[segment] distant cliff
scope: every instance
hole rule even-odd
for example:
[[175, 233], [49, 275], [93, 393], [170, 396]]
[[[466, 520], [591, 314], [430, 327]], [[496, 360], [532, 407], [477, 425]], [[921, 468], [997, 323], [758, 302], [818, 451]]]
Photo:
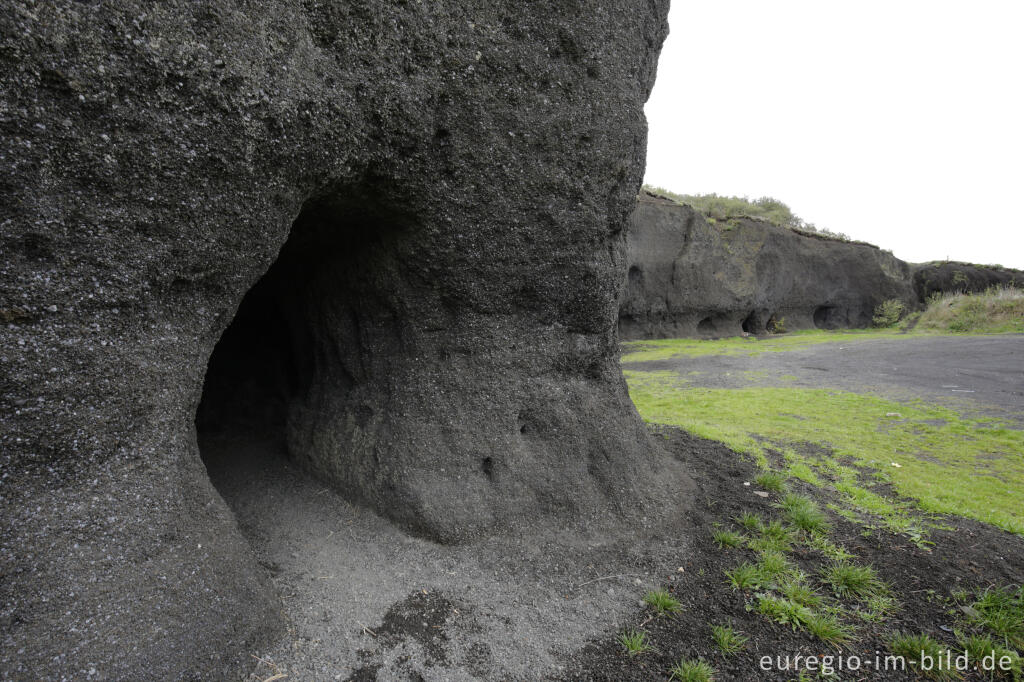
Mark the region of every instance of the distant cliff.
[[870, 325], [874, 307], [886, 299], [917, 300], [910, 265], [870, 244], [841, 241], [820, 235], [783, 228], [761, 220], [736, 218], [712, 224], [694, 208], [645, 193], [638, 200], [627, 239], [628, 273], [620, 298], [619, 329], [621, 339], [737, 335], [743, 332], [762, 333], [778, 325], [787, 329], [862, 327]]

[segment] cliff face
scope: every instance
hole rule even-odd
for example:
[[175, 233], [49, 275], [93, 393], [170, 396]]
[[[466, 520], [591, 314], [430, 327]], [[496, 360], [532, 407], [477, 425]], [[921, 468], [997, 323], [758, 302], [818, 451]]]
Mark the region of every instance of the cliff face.
[[0, 393], [0, 597], [3, 638], [0, 668], [15, 677], [137, 679], [234, 678], [252, 647], [281, 629], [275, 595], [206, 474], [195, 428], [215, 430], [242, 416], [286, 442], [292, 458], [350, 497], [417, 533], [448, 542], [545, 520], [567, 525], [617, 512], [622, 516], [654, 514], [670, 494], [615, 363], [616, 298], [624, 269], [622, 235], [639, 184], [646, 142], [643, 112], [665, 28], [666, 1], [524, 3], [282, 0], [84, 3], [11, 1], [0, 15], [0, 237], [0, 347], [4, 348]]
[[959, 291], [967, 293], [978, 293], [995, 286], [1024, 286], [1024, 271], [1001, 267], [957, 262], [937, 262], [912, 265], [912, 275], [915, 294], [920, 302], [926, 302], [932, 295]]
[[875, 306], [886, 299], [916, 300], [907, 263], [867, 244], [848, 243], [796, 232], [764, 222], [743, 218], [713, 225], [692, 208], [645, 194], [637, 201], [627, 239], [628, 272], [620, 300], [619, 329], [622, 339], [729, 336], [744, 333], [760, 333], [780, 323], [788, 330], [869, 326]]

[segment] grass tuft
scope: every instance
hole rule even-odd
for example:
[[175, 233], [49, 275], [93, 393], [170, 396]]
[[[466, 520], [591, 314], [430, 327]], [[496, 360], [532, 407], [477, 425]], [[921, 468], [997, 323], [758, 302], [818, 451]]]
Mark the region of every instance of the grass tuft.
[[760, 558], [756, 567], [757, 571], [762, 583], [781, 583], [786, 576], [793, 570], [793, 566], [783, 553], [775, 551], [769, 551], [761, 554]]
[[717, 545], [721, 548], [729, 547], [734, 548], [739, 547], [743, 544], [744, 536], [733, 531], [723, 530], [718, 529], [713, 532], [713, 539]]
[[758, 595], [757, 611], [778, 623], [790, 625], [794, 630], [802, 626], [815, 615], [811, 609], [783, 597], [768, 593]]
[[734, 630], [731, 625], [714, 625], [711, 627], [713, 640], [718, 648], [726, 655], [731, 655], [739, 652], [744, 648], [749, 638], [738, 631]]
[[931, 670], [922, 670], [922, 660], [926, 657], [930, 657], [931, 661], [944, 660], [946, 649], [937, 641], [926, 634], [917, 634], [898, 632], [891, 639], [889, 645], [893, 654], [903, 657], [909, 667], [918, 671], [920, 675], [937, 680], [954, 680], [959, 678], [959, 674], [945, 669], [940, 670], [932, 664]]
[[679, 663], [670, 670], [670, 679], [682, 682], [713, 682], [714, 678], [714, 670], [710, 665], [701, 659], [681, 659]]
[[825, 534], [828, 530], [827, 516], [820, 510], [815, 502], [807, 497], [791, 493], [787, 494], [780, 505], [787, 520], [796, 527], [813, 534]]
[[755, 482], [764, 490], [780, 493], [784, 491], [786, 478], [782, 473], [768, 471], [761, 474], [755, 478]]
[[862, 599], [868, 599], [874, 596], [885, 594], [887, 590], [885, 585], [878, 577], [874, 569], [870, 566], [853, 564], [845, 561], [834, 561], [828, 566], [822, 568], [820, 574], [822, 581], [831, 586], [836, 595], [840, 597], [852, 597]]
[[647, 638], [647, 633], [641, 630], [631, 629], [619, 635], [619, 641], [625, 648], [630, 657], [649, 652], [653, 648]]
[[1024, 584], [1015, 589], [1008, 587], [992, 587], [978, 593], [978, 599], [972, 604], [968, 613], [969, 621], [974, 625], [985, 628], [1003, 640], [1006, 645], [1018, 649], [1024, 649]]
[[761, 532], [764, 526], [763, 522], [759, 516], [750, 512], [745, 512], [735, 519], [737, 523], [745, 529], [752, 532]]
[[657, 613], [665, 615], [679, 612], [681, 609], [681, 603], [668, 592], [664, 590], [652, 590], [647, 593], [644, 598], [644, 603], [653, 608]]
[[761, 585], [761, 575], [757, 567], [747, 561], [730, 571], [725, 571], [725, 575], [729, 578], [729, 582], [734, 590], [740, 590], [755, 589]]
[[835, 614], [812, 612], [803, 625], [810, 634], [827, 643], [838, 645], [849, 642], [853, 639], [855, 634], [853, 628], [845, 624]]

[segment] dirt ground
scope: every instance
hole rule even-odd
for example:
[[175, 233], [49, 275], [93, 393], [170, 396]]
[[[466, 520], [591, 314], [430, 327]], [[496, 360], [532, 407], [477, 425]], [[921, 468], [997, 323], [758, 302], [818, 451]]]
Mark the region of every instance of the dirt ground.
[[[752, 596], [729, 588], [723, 572], [754, 555], [747, 549], [719, 549], [710, 534], [745, 510], [777, 517], [777, 495], [759, 497], [747, 483], [758, 473], [753, 465], [721, 445], [673, 429], [652, 427], [653, 438], [686, 466], [699, 488], [679, 491], [693, 501], [676, 522], [643, 529], [612, 529], [586, 534], [538, 529], [535, 535], [498, 538], [477, 544], [449, 548], [410, 536], [369, 511], [352, 505], [286, 461], [281, 444], [238, 434], [202, 442], [212, 479], [236, 515], [241, 529], [278, 588], [289, 625], [288, 635], [271, 650], [253, 652], [252, 682], [287, 674], [289, 680], [664, 680], [678, 659], [703, 657], [715, 667], [718, 680], [795, 680], [794, 672], [762, 671], [757, 664], [762, 655], [839, 653], [836, 649], [746, 609]], [[903, 608], [882, 625], [859, 624], [857, 645], [846, 652], [872, 657], [893, 630], [924, 632], [952, 645], [956, 616], [948, 599], [951, 589], [1024, 583], [1024, 539], [979, 523], [957, 518], [943, 519], [953, 530], [933, 532], [931, 550], [921, 549], [902, 537], [879, 531], [869, 533], [831, 513], [832, 539], [847, 546], [861, 562], [872, 563], [898, 596]], [[970, 346], [931, 338], [923, 347], [906, 340], [842, 351], [821, 347], [749, 358], [699, 358], [710, 376], [740, 367], [796, 376], [815, 385], [885, 385], [938, 396], [952, 384], [969, 387], [1005, 411], [1022, 414], [1020, 372], [1024, 336], [980, 340], [982, 352], [968, 353]], [[729, 659], [714, 651], [709, 624], [727, 622], [751, 638], [745, 651]], [[665, 586], [683, 603], [681, 613], [656, 618], [640, 602], [647, 590]], [[655, 652], [629, 658], [616, 637], [626, 628], [641, 626], [650, 633]], [[840, 679], [913, 679], [910, 675], [866, 670]], [[797, 550], [796, 561], [813, 573], [815, 557]], [[830, 501], [828, 490], [804, 489], [823, 506]]]
[[897, 399], [916, 397], [986, 414], [1008, 418], [1024, 425], [1024, 334], [982, 336], [909, 336], [896, 338], [859, 339], [855, 336], [781, 352], [764, 352], [757, 355], [711, 355], [675, 358], [630, 366], [636, 369], [677, 371], [693, 385], [729, 388], [764, 385], [810, 388], [835, 388], [859, 392], [869, 391]]

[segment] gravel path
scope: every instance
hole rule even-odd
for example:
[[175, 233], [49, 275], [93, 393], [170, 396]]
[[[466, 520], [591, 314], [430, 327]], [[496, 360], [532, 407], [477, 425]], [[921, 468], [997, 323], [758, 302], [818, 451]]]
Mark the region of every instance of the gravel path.
[[654, 362], [630, 364], [632, 370], [675, 370], [693, 385], [732, 388], [754, 385], [783, 386], [806, 388], [834, 388], [859, 392], [868, 391], [897, 399], [920, 398], [960, 407], [967, 412], [1001, 416], [1024, 425], [1024, 334], [986, 336], [913, 336], [879, 339], [848, 338], [840, 341], [818, 344], [788, 351], [762, 353], [758, 355], [714, 355], [676, 358]]

